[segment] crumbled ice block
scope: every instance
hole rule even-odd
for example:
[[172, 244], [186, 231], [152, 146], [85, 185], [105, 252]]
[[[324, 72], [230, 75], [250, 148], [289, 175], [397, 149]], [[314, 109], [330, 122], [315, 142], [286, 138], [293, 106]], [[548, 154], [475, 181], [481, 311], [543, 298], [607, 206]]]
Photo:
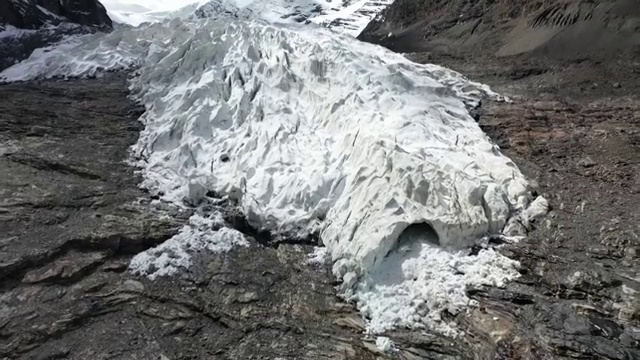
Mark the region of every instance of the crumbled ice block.
[[[148, 110], [140, 119], [146, 126], [132, 152], [144, 160], [138, 164], [143, 170], [145, 187], [164, 194], [164, 200], [179, 202], [200, 197], [205, 188], [235, 199], [253, 226], [276, 233], [303, 237], [318, 233], [333, 264], [333, 273], [343, 281], [342, 295], [353, 298], [370, 321], [370, 330], [378, 333], [395, 326], [429, 326], [448, 332], [439, 315], [444, 311], [457, 314], [472, 302], [464, 293], [464, 286], [482, 284], [500, 286], [517, 276], [516, 263], [489, 249], [470, 257], [468, 248], [484, 235], [501, 233], [523, 215], [532, 199], [527, 182], [515, 164], [497, 150], [466, 110], [485, 95], [496, 96], [488, 88], [444, 67], [415, 64], [400, 55], [322, 27], [271, 23], [260, 20], [208, 18], [170, 21], [74, 38], [61, 46], [35, 55], [0, 74], [0, 79], [10, 80], [57, 76], [82, 76], [125, 67], [137, 68], [129, 89]], [[131, 269], [142, 274], [157, 274], [160, 268], [170, 272], [190, 262], [182, 243], [211, 244], [245, 244], [241, 235], [227, 228], [202, 237], [196, 227], [188, 226], [175, 241], [135, 258]]]
[[314, 248], [313, 252], [308, 255], [308, 259], [307, 262], [309, 265], [320, 266], [324, 265], [327, 261], [328, 256], [326, 247], [314, 247]]
[[543, 217], [548, 213], [549, 209], [549, 203], [544, 197], [540, 196], [533, 201], [525, 211], [524, 215], [529, 222], [536, 220], [538, 220]]
[[389, 353], [395, 350], [393, 341], [387, 337], [383, 337], [381, 336], [376, 338], [376, 345], [379, 350], [385, 353]]
[[130, 271], [135, 274], [149, 277], [152, 281], [158, 277], [173, 275], [192, 266], [192, 254], [197, 251], [206, 250], [214, 253], [227, 252], [238, 246], [249, 246], [249, 242], [243, 234], [233, 229], [223, 227], [218, 230], [213, 230], [213, 226], [221, 226], [221, 215], [213, 214], [207, 217], [195, 214], [189, 220], [189, 224], [185, 225], [175, 236], [158, 246], [137, 254], [130, 263]]
[[442, 321], [441, 314], [444, 310], [451, 314], [457, 314], [469, 306], [471, 301], [466, 294], [466, 287], [482, 285], [504, 286], [506, 282], [519, 276], [517, 269], [518, 263], [499, 254], [490, 249], [480, 251], [476, 256], [469, 256], [469, 250], [452, 251], [444, 249], [436, 244], [436, 234], [423, 227], [413, 227], [404, 232], [395, 247], [385, 258], [380, 266], [373, 272], [363, 277], [356, 287], [354, 296], [362, 313], [370, 319], [368, 326], [369, 333], [379, 334], [398, 326], [426, 327], [454, 337], [457, 333], [455, 328]]

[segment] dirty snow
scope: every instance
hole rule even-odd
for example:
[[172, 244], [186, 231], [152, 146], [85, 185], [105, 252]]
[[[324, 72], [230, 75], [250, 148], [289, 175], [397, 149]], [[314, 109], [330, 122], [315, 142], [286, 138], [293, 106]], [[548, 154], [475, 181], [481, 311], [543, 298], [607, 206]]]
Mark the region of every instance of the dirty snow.
[[445, 311], [451, 314], [458, 314], [474, 303], [466, 295], [467, 286], [489, 285], [496, 286], [504, 286], [506, 282], [519, 276], [517, 271], [518, 263], [496, 253], [491, 249], [484, 250], [474, 256], [469, 256], [470, 250], [466, 249], [455, 251], [442, 249], [437, 243], [437, 234], [423, 228], [414, 226], [403, 233], [395, 247], [387, 256], [378, 268], [356, 286], [355, 295], [360, 311], [370, 319], [368, 332], [378, 334], [407, 323], [418, 324], [428, 324], [431, 329], [453, 337], [458, 333], [455, 328], [442, 321], [441, 314]]

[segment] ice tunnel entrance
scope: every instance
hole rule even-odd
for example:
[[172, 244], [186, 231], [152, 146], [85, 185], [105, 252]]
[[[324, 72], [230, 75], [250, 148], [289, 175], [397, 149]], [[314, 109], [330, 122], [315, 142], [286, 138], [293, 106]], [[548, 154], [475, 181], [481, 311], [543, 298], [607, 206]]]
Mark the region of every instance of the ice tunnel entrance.
[[440, 246], [439, 236], [430, 224], [423, 222], [424, 223], [411, 224], [401, 233], [394, 248], [391, 250], [390, 254], [395, 251], [408, 247], [414, 247], [419, 243], [425, 242], [432, 245]]
[[454, 314], [466, 308], [471, 300], [465, 294], [467, 284], [501, 285], [505, 279], [512, 279], [518, 276], [510, 259], [501, 256], [490, 250], [483, 250], [476, 256], [469, 256], [469, 249], [450, 249], [440, 246], [439, 236], [428, 222], [409, 225], [400, 235], [397, 242], [375, 271], [367, 276], [366, 280], [356, 290], [360, 310], [370, 319], [369, 328], [374, 333], [381, 333], [394, 327], [409, 324], [429, 327], [446, 334], [455, 335], [455, 330], [447, 322], [443, 322], [441, 316], [445, 313]]

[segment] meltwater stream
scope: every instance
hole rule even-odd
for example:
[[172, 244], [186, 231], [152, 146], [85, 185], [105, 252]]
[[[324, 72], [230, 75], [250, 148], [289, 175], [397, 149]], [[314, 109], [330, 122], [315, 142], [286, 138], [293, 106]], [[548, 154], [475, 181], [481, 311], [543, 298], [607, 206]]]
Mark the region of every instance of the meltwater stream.
[[[496, 96], [486, 86], [469, 81], [459, 74], [440, 66], [415, 64], [381, 47], [359, 42], [350, 34], [363, 11], [344, 2], [342, 8], [310, 11], [307, 3], [293, 8], [290, 2], [267, 8], [257, 0], [243, 3], [215, 2], [174, 12], [175, 17], [131, 28], [122, 27], [112, 33], [74, 37], [52, 48], [41, 50], [0, 74], [0, 80], [15, 81], [45, 77], [99, 76], [102, 71], [135, 68], [130, 91], [147, 108], [140, 120], [146, 126], [132, 152], [144, 174], [144, 186], [182, 207], [184, 197], [196, 202], [210, 190], [235, 199], [252, 225], [285, 236], [303, 237], [318, 233], [332, 263], [335, 276], [344, 282], [339, 290], [342, 295], [357, 302], [372, 332], [379, 333], [397, 326], [426, 327], [453, 335], [456, 331], [440, 317], [443, 311], [455, 314], [472, 305], [465, 293], [465, 286], [482, 284], [499, 286], [518, 276], [517, 263], [487, 248], [472, 256], [469, 248], [487, 235], [518, 234], [522, 223], [546, 204], [541, 197], [530, 207], [531, 195], [525, 178], [511, 160], [501, 154], [466, 111], [483, 96]], [[249, 244], [238, 231], [226, 228], [216, 214], [196, 215], [181, 233], [166, 243], [137, 256], [130, 265], [133, 272], [153, 278], [173, 274], [190, 265], [190, 250], [224, 251]], [[333, 28], [317, 26], [312, 19], [339, 13], [341, 21], [332, 21]], [[294, 14], [305, 21], [291, 20]]]

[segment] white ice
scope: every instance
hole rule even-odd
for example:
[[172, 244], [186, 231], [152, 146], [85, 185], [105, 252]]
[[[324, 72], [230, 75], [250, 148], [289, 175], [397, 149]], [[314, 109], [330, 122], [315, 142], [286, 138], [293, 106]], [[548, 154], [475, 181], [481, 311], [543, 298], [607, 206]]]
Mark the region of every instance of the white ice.
[[202, 0], [100, 0], [105, 7], [110, 18], [116, 22], [137, 26], [145, 22], [156, 22], [167, 18], [172, 12], [189, 5], [196, 4]]
[[385, 353], [389, 353], [393, 351], [394, 351], [394, 344], [392, 340], [387, 337], [383, 337], [381, 336], [376, 338], [376, 345], [379, 350]]
[[[318, 233], [333, 264], [334, 275], [344, 281], [340, 293], [356, 301], [369, 320], [369, 331], [381, 332], [395, 326], [429, 327], [452, 333], [440, 316], [444, 310], [456, 314], [471, 304], [464, 292], [466, 285], [501, 285], [517, 276], [516, 263], [489, 249], [470, 256], [468, 248], [484, 235], [501, 233], [509, 220], [524, 217], [531, 197], [526, 180], [516, 166], [493, 145], [466, 110], [483, 95], [496, 96], [489, 89], [441, 66], [414, 64], [402, 56], [317, 25], [269, 24], [262, 18], [237, 18], [226, 13], [211, 19], [176, 19], [107, 34], [86, 35], [39, 53], [0, 74], [0, 80], [11, 81], [39, 77], [100, 75], [100, 71], [132, 67], [137, 69], [131, 84], [132, 93], [148, 109], [140, 119], [146, 126], [133, 150], [144, 172], [144, 187], [163, 192], [165, 200], [181, 203], [182, 199], [201, 196], [207, 188], [236, 199], [252, 225], [282, 236], [303, 237]], [[161, 260], [164, 248], [142, 263], [153, 263], [155, 273], [187, 264], [181, 256]], [[172, 248], [190, 240], [185, 235], [166, 246]]]
[[452, 251], [443, 249], [437, 245], [437, 234], [421, 226], [413, 226], [402, 234], [394, 248], [387, 256], [378, 268], [356, 286], [355, 298], [362, 313], [371, 319], [367, 330], [377, 334], [406, 323], [425, 325], [441, 333], [452, 336], [457, 335], [457, 330], [442, 320], [441, 315], [445, 311], [450, 314], [458, 314], [472, 304], [465, 291], [467, 286], [489, 285], [494, 286], [504, 286], [508, 280], [513, 280], [519, 276], [517, 269], [518, 263], [496, 253], [491, 249], [482, 251], [474, 256], [469, 256], [469, 250]]

